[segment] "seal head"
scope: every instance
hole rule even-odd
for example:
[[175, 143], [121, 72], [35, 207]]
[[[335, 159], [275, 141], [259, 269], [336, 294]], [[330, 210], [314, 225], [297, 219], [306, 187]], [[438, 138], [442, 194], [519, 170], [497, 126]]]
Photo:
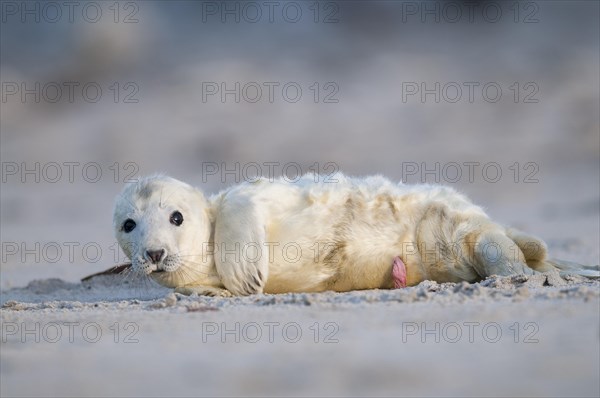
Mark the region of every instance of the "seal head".
[[209, 207], [203, 194], [189, 185], [175, 179], [161, 175], [154, 175], [125, 186], [115, 203], [113, 222], [114, 231], [120, 246], [131, 262], [135, 272], [151, 276], [157, 282], [168, 287], [177, 287], [201, 280], [206, 277], [210, 270], [211, 259], [207, 258], [206, 247], [210, 237], [211, 225]]

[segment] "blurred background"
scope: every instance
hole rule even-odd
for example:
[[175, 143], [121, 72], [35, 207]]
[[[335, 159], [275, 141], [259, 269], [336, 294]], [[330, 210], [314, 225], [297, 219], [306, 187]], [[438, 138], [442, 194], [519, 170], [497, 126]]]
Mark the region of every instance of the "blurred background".
[[594, 1], [480, 2], [401, 2], [379, 1], [320, 2], [207, 2], [179, 1], [107, 2], [1, 2], [0, 57], [2, 97], [0, 118], [2, 177], [1, 192], [2, 288], [24, 285], [34, 278], [55, 277], [73, 281], [123, 260], [112, 234], [112, 205], [127, 180], [161, 171], [201, 188], [208, 194], [257, 174], [294, 179], [298, 171], [341, 172], [358, 176], [380, 174], [405, 183], [437, 182], [454, 186], [480, 204], [499, 222], [521, 228], [548, 240], [553, 256], [598, 265], [600, 236], [599, 3]]

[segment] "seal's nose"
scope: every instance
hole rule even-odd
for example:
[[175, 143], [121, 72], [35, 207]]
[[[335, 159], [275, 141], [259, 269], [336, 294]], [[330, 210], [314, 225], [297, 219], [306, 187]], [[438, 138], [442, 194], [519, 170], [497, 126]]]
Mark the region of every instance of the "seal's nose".
[[150, 259], [153, 264], [155, 264], [160, 263], [165, 253], [165, 249], [162, 249], [158, 250], [147, 250], [145, 254], [148, 259]]

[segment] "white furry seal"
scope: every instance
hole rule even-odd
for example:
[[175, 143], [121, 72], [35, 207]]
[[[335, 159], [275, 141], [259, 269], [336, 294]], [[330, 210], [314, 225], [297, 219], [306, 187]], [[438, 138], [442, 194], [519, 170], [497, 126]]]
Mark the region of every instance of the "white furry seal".
[[[399, 286], [394, 279], [401, 264], [402, 286], [413, 286], [428, 278], [439, 282], [476, 281], [493, 274], [504, 275], [566, 268], [546, 259], [547, 249], [542, 240], [492, 222], [482, 209], [451, 188], [443, 186], [395, 184], [380, 176], [359, 179], [338, 175], [336, 183], [327, 183], [312, 175], [306, 175], [294, 184], [284, 180], [247, 182], [229, 188], [207, 199], [199, 190], [170, 177], [152, 175], [126, 187], [117, 199], [114, 214], [114, 228], [120, 246], [131, 260], [134, 271], [149, 275], [157, 282], [181, 292], [211, 295], [246, 295], [258, 293], [345, 291]], [[565, 265], [573, 272], [593, 276], [598, 272]]]

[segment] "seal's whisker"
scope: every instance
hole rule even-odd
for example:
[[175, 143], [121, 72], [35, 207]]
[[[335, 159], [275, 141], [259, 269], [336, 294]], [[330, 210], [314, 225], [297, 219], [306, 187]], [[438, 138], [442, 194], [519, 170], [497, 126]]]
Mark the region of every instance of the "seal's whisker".
[[144, 274], [143, 278], [142, 279], [144, 282], [144, 288], [146, 293], [149, 291], [153, 284], [154, 286], [155, 282], [148, 274]]
[[121, 278], [120, 283], [123, 284], [128, 283], [126, 282], [132, 281], [137, 272], [132, 268], [134, 267], [130, 267], [123, 270], [119, 275]]
[[[192, 274], [202, 275], [206, 276], [211, 275], [207, 272], [202, 270], [182, 263], [178, 269], [183, 269]], [[202, 264], [195, 264], [198, 265], [204, 265]]]
[[211, 274], [211, 271], [210, 273], [211, 268], [202, 264], [194, 264], [196, 265], [200, 265], [201, 268], [193, 267], [186, 265], [182, 268], [186, 269], [186, 271], [198, 274], [207, 276]]
[[136, 284], [134, 284], [135, 294], [139, 299], [143, 299], [143, 293], [147, 292], [148, 290], [147, 280], [149, 279], [147, 275], [138, 269], [136, 272], [137, 281], [138, 280], [142, 283]]
[[194, 280], [193, 276], [189, 275], [187, 271], [180, 267], [178, 269], [163, 276], [165, 279], [166, 277], [166, 282], [171, 286], [175, 286], [174, 280], [194, 281], [192, 280]]
[[178, 279], [189, 280], [191, 279], [188, 274], [186, 270], [181, 268], [178, 268], [175, 272], [178, 278]]

